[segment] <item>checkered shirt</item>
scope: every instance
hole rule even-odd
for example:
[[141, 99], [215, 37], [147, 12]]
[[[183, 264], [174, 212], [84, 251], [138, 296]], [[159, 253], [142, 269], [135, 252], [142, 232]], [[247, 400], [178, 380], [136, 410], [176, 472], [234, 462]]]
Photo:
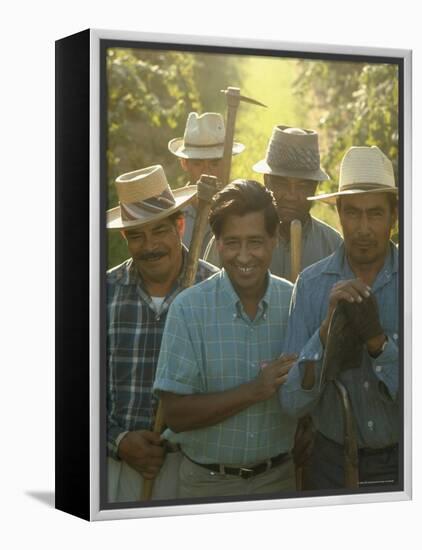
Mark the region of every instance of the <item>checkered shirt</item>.
[[[143, 286], [141, 278], [131, 258], [107, 272], [107, 446], [109, 455], [117, 459], [117, 450], [116, 439], [122, 432], [143, 429], [152, 429], [157, 401], [151, 393], [165, 323], [169, 306], [180, 291], [188, 251], [183, 248], [183, 266], [182, 273], [170, 293], [166, 296], [158, 313], [155, 310], [150, 296]], [[199, 259], [195, 282], [202, 281], [217, 271], [215, 267]]]

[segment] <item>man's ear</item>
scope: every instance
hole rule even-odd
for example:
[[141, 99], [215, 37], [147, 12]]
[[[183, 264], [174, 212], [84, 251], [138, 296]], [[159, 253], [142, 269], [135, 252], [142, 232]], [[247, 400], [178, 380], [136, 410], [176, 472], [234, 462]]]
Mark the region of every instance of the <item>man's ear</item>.
[[122, 237], [126, 242], [127, 240], [127, 238], [124, 230], [121, 230], [120, 233]]
[[183, 170], [186, 172], [188, 171], [188, 168], [187, 159], [183, 158], [180, 158], [180, 164]]
[[185, 231], [185, 220], [184, 216], [181, 217], [176, 219], [176, 227], [181, 239], [182, 239]]

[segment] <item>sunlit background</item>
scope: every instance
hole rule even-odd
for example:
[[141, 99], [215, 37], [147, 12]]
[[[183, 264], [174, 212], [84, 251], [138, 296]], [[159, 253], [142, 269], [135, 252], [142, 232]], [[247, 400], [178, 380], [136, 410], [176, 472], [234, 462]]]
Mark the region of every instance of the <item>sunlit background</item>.
[[[185, 173], [180, 168], [178, 159], [167, 150], [168, 141], [183, 134], [188, 113], [192, 111], [203, 112], [216, 111], [226, 115], [225, 97], [219, 90], [232, 86], [240, 87], [241, 93], [268, 105], [268, 109], [241, 103], [238, 110], [235, 139], [245, 144], [245, 152], [233, 158], [231, 178], [251, 178], [262, 182], [262, 175], [253, 172], [252, 166], [265, 156], [266, 147], [274, 125], [284, 124], [317, 130], [319, 134], [322, 165], [331, 177], [331, 181], [319, 185], [319, 192], [332, 191], [337, 187], [339, 165], [344, 152], [352, 145], [377, 145], [393, 162], [397, 179], [398, 131], [398, 65], [283, 58], [116, 48], [107, 49], [108, 121], [108, 207], [118, 205], [113, 182], [118, 175], [154, 164], [162, 164], [172, 188], [187, 184]], [[108, 235], [108, 267], [116, 265], [128, 257], [127, 249], [119, 234]], [[316, 204], [312, 211], [313, 215], [338, 228], [338, 221], [335, 209], [324, 204]]]

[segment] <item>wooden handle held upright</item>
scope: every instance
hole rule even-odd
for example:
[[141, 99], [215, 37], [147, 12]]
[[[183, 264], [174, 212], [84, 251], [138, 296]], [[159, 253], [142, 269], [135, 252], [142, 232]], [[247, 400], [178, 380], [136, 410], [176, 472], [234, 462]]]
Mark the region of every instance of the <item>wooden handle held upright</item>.
[[297, 277], [301, 270], [302, 252], [302, 225], [300, 220], [295, 219], [291, 221], [290, 228], [290, 235], [291, 257], [291, 268], [290, 281], [295, 283]]

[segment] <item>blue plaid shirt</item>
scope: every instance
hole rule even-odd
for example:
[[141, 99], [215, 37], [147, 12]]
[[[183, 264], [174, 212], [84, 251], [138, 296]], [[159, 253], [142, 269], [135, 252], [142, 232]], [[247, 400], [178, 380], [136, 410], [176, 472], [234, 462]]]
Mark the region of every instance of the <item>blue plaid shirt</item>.
[[[286, 350], [300, 354], [298, 363], [290, 370], [287, 381], [281, 388], [280, 397], [284, 410], [295, 417], [311, 412], [316, 427], [325, 437], [344, 445], [342, 412], [333, 383], [328, 383], [320, 389], [319, 384], [324, 351], [319, 336], [319, 327], [327, 312], [329, 294], [333, 285], [340, 280], [352, 279], [356, 277], [348, 264], [343, 244], [335, 253], [303, 271], [299, 276], [293, 293], [286, 346]], [[361, 367], [344, 371], [338, 376], [348, 391], [356, 422], [359, 447], [380, 448], [397, 443], [400, 431], [400, 421], [398, 397], [399, 383], [399, 334], [398, 249], [392, 242], [384, 264], [371, 287], [378, 304], [381, 324], [388, 338], [388, 342], [383, 352], [375, 360], [365, 350]], [[308, 391], [301, 388], [306, 361], [315, 361], [316, 384]]]
[[[169, 306], [181, 289], [181, 283], [186, 263], [187, 251], [183, 248], [183, 265], [182, 272], [172, 290], [165, 298], [157, 314], [150, 296], [143, 286], [141, 278], [131, 258], [107, 272], [107, 440], [108, 454], [117, 459], [116, 439], [121, 432], [143, 429], [152, 429], [156, 405], [156, 401], [151, 392], [165, 323]], [[218, 270], [212, 265], [200, 260], [198, 266], [195, 282], [202, 281]]]
[[[259, 305], [256, 317], [252, 321], [245, 312], [227, 274], [224, 269], [208, 280], [180, 294], [170, 307], [159, 358], [154, 389], [181, 394], [193, 394], [222, 392], [250, 381], [257, 376], [262, 362], [275, 359], [282, 353], [287, 324], [289, 305], [293, 286], [287, 281], [269, 274], [267, 290]], [[171, 441], [180, 444], [183, 451], [191, 458], [200, 463], [219, 463], [227, 465], [246, 465], [256, 463], [292, 449], [296, 422], [282, 412], [277, 395], [258, 403], [213, 426], [177, 433], [167, 430], [164, 435]]]

